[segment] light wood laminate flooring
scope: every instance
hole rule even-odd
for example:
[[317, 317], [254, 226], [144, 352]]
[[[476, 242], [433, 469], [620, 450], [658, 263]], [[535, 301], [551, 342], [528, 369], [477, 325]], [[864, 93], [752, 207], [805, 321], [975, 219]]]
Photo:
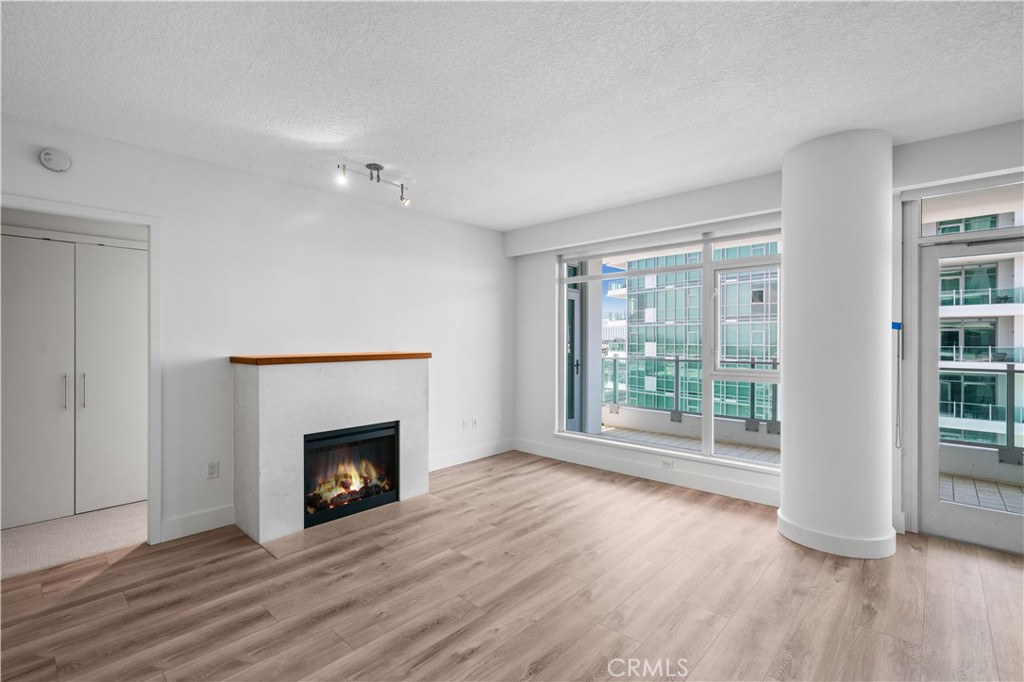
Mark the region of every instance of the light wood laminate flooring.
[[[520, 453], [511, 452], [432, 473], [429, 494], [320, 526], [260, 547], [232, 526], [156, 546], [144, 546], [2, 581], [0, 670], [3, 680], [579, 680], [586, 679], [787, 680], [1022, 680], [1022, 558], [910, 533], [899, 537], [897, 555], [885, 560], [851, 560], [810, 551], [779, 536], [770, 507]], [[638, 675], [628, 675], [629, 658], [639, 660]]]

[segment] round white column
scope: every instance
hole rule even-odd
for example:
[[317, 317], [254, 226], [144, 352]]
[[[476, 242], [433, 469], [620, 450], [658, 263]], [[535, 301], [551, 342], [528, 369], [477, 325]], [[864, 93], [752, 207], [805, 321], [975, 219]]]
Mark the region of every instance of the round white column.
[[880, 131], [860, 130], [825, 136], [800, 145], [783, 158], [782, 206], [784, 251], [781, 279], [783, 305], [780, 329], [782, 435], [781, 504], [778, 514], [778, 530], [789, 539], [817, 550], [850, 557], [879, 558], [895, 553], [895, 533], [892, 523], [891, 439], [892, 303], [892, 136]]

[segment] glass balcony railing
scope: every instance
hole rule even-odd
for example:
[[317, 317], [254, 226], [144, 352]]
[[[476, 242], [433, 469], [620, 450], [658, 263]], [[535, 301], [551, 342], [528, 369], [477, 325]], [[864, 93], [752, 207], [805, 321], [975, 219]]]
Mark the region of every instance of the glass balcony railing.
[[1005, 363], [1000, 370], [941, 369], [940, 374], [939, 428], [941, 442], [975, 444], [982, 443], [998, 446], [1021, 446], [1024, 441], [1024, 399], [1024, 373], [1016, 369], [1014, 363]]
[[968, 346], [941, 346], [940, 351], [940, 361], [967, 362], [1024, 363], [1024, 348], [1020, 347]]
[[[612, 358], [602, 358], [603, 391], [602, 399], [605, 404], [621, 405], [666, 411], [676, 411], [697, 416], [702, 415], [702, 361], [698, 358]], [[778, 384], [768, 382], [723, 381], [716, 380], [714, 386], [714, 411], [717, 416], [773, 422], [778, 421]], [[777, 367], [777, 361], [736, 359], [728, 362], [729, 366], [767, 368]]]
[[1024, 303], [1024, 286], [1015, 288], [962, 290], [940, 292], [940, 306], [957, 306], [1003, 304], [1019, 304]]
[[602, 402], [608, 404], [625, 404], [627, 400], [627, 371], [626, 358], [602, 358], [603, 387]]
[[756, 369], [761, 370], [768, 369], [775, 370], [779, 369], [779, 360], [770, 358], [746, 358], [722, 356], [719, 361], [720, 368], [735, 369]]
[[[947, 417], [1002, 422], [1006, 421], [1006, 405], [1000, 405], [944, 401], [940, 401], [940, 416]], [[1024, 407], [1015, 409], [1015, 421], [1019, 423], [1024, 422]]]

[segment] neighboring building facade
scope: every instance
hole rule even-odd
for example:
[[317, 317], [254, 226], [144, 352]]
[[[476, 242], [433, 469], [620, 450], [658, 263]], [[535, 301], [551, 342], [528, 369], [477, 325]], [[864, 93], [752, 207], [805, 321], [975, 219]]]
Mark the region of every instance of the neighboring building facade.
[[[1008, 363], [1024, 363], [1024, 350], [1020, 341], [1024, 329], [1024, 255], [1019, 255], [943, 267], [941, 271], [940, 306], [940, 436], [943, 441], [992, 445], [1006, 445], [1006, 397], [1008, 388], [1016, 393], [1015, 424], [1024, 423], [1024, 406], [1020, 375], [1009, 388], [1005, 370]], [[925, 226], [937, 234], [986, 230], [1020, 223], [1012, 212], [944, 221]]]
[[[614, 314], [602, 319], [605, 387], [617, 386], [617, 391], [605, 390], [604, 401], [636, 407], [671, 410], [698, 415], [702, 413], [702, 291], [701, 251], [626, 261], [623, 280], [610, 285], [605, 295], [627, 300], [625, 319], [612, 319]], [[724, 366], [767, 368], [776, 367], [778, 355], [779, 273], [777, 266], [758, 270], [724, 271], [719, 289], [719, 353]], [[777, 421], [778, 392], [774, 384], [716, 380], [714, 388], [715, 415]], [[778, 254], [779, 242], [773, 241], [714, 250], [715, 261]], [[669, 273], [630, 275], [631, 271], [691, 266], [695, 269]], [[676, 375], [679, 379], [678, 404], [675, 388]]]

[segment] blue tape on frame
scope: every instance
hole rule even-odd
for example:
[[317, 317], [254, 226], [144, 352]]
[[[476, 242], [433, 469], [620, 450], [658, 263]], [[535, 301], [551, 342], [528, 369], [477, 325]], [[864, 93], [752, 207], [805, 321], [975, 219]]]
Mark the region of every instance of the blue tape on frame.
[[902, 322], [898, 322], [894, 321], [891, 324], [893, 330], [901, 330], [903, 326]]

